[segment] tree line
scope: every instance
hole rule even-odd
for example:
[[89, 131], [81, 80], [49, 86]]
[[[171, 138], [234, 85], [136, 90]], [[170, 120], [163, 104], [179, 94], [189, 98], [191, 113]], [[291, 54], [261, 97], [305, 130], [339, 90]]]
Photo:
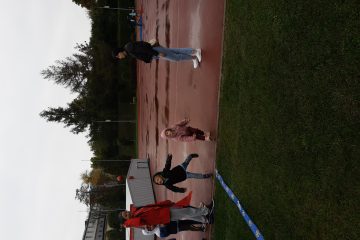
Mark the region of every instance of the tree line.
[[[83, 185], [76, 192], [76, 198], [90, 207], [95, 204], [100, 205], [105, 209], [115, 209], [125, 207], [125, 187], [114, 178], [126, 175], [129, 162], [114, 162], [102, 160], [130, 159], [136, 156], [136, 125], [131, 123], [119, 123], [118, 120], [134, 120], [136, 116], [136, 105], [133, 101], [136, 96], [136, 77], [135, 65], [133, 60], [118, 62], [111, 56], [112, 49], [125, 43], [134, 38], [134, 31], [128, 23], [126, 13], [99, 8], [106, 5], [114, 8], [134, 6], [134, 0], [111, 1], [97, 0], [71, 0], [76, 4], [84, 8], [92, 22], [90, 41], [76, 44], [72, 55], [60, 60], [55, 61], [54, 64], [41, 71], [42, 77], [64, 87], [77, 96], [65, 106], [50, 106], [41, 112], [40, 116], [48, 121], [62, 124], [74, 134], [87, 133], [88, 143], [93, 153], [91, 160], [91, 171], [81, 174]], [[117, 212], [113, 211], [108, 217], [114, 229], [107, 235], [118, 237], [119, 225], [116, 221]]]

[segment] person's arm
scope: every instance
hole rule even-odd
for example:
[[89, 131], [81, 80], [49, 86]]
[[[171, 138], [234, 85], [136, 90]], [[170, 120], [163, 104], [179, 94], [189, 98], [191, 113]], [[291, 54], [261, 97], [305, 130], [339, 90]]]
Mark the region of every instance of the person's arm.
[[171, 167], [172, 156], [173, 155], [169, 154], [168, 153], [165, 166], [163, 170], [163, 173], [165, 173], [169, 171]]
[[131, 219], [127, 219], [123, 224], [123, 226], [128, 227], [140, 227], [144, 225], [141, 218], [129, 218]]
[[146, 236], [150, 235], [154, 235], [153, 234], [152, 232], [147, 230], [148, 229], [142, 229], [142, 234]]
[[190, 119], [188, 118], [186, 118], [176, 124], [178, 126], [186, 126], [190, 121]]
[[152, 45], [148, 42], [142, 41], [138, 41], [133, 44], [137, 47], [143, 47], [147, 48], [152, 49]]
[[145, 228], [146, 229], [149, 231], [153, 231], [155, 228], [155, 226], [151, 225], [146, 225]]
[[154, 46], [159, 46], [159, 42], [154, 38], [155, 39], [152, 39], [149, 41], [148, 42], [151, 46], [156, 47]]
[[174, 192], [183, 193], [187, 192], [186, 191], [186, 188], [183, 188], [177, 187], [173, 185], [165, 185], [168, 189]]

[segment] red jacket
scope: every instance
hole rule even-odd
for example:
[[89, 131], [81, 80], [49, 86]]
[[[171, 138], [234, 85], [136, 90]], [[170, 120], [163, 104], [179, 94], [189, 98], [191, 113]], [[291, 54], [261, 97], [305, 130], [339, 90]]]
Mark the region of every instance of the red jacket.
[[174, 203], [169, 200], [164, 201], [153, 204], [150, 204], [143, 207], [137, 208], [132, 205], [130, 211], [133, 217], [125, 221], [123, 225], [126, 227], [138, 227], [155, 225], [162, 224], [168, 224], [170, 221], [170, 207], [176, 207], [180, 208], [185, 207], [190, 205], [192, 193], [191, 191], [185, 198], [175, 203]]

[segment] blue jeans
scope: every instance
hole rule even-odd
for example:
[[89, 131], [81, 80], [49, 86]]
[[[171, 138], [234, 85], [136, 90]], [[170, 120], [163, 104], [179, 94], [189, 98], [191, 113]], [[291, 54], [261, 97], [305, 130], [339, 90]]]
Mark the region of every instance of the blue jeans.
[[[195, 50], [191, 48], [165, 48], [160, 46], [158, 47], [153, 47], [153, 49], [160, 53], [164, 54], [166, 56], [160, 58], [170, 61], [177, 61], [192, 60], [193, 58], [192, 54], [193, 54]], [[160, 57], [155, 57], [158, 58]]]
[[209, 174], [194, 173], [186, 171], [187, 168], [189, 164], [192, 159], [191, 155], [190, 154], [180, 166], [184, 169], [186, 173], [186, 177], [188, 178], [201, 179], [209, 178], [210, 177]]

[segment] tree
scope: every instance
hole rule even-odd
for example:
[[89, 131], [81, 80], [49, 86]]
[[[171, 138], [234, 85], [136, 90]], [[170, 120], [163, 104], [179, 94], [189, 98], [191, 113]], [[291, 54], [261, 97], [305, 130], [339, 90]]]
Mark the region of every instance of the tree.
[[91, 205], [90, 204], [90, 201], [91, 189], [89, 189], [89, 185], [84, 184], [83, 183], [79, 189], [76, 189], [76, 192], [75, 199], [78, 199], [79, 201], [87, 206]]
[[87, 171], [81, 174], [81, 178], [85, 184], [90, 184], [93, 186], [107, 185], [111, 186], [115, 186], [119, 184], [115, 175], [114, 175], [104, 172], [104, 170], [100, 168], [94, 168], [89, 172]]
[[69, 127], [72, 126], [71, 132], [77, 134], [86, 130], [89, 124], [91, 124], [93, 118], [93, 114], [89, 110], [87, 106], [86, 99], [83, 97], [79, 96], [70, 103], [69, 103], [67, 108], [60, 107], [56, 108], [48, 108], [48, 110], [45, 110], [40, 113], [40, 116], [51, 122], [61, 122], [65, 124], [65, 127]]
[[114, 212], [109, 213], [106, 215], [108, 226], [110, 227], [117, 230], [120, 230], [120, 226], [122, 222], [120, 221], [119, 216], [118, 216], [121, 211], [116, 211]]
[[[125, 190], [124, 186], [102, 186], [104, 185], [98, 186], [91, 186], [88, 184], [82, 184], [80, 188], [76, 190], [76, 194], [75, 199], [78, 199], [82, 204], [83, 202], [86, 206], [90, 206], [98, 205], [104, 207], [117, 208], [114, 210], [122, 209], [124, 204], [125, 198]], [[109, 209], [112, 211], [114, 209]]]
[[106, 238], [109, 240], [125, 240], [125, 231], [115, 230], [117, 229], [111, 229], [113, 230], [108, 230], [106, 233]]
[[72, 0], [74, 3], [84, 8], [91, 9], [94, 5], [95, 7], [96, 1], [97, 0]]
[[65, 60], [57, 60], [54, 65], [49, 66], [48, 68], [41, 71], [41, 74], [45, 79], [52, 80], [57, 84], [62, 85], [69, 89], [73, 92], [77, 92], [79, 93], [85, 91], [85, 87], [89, 76], [92, 69], [92, 65], [93, 59], [92, 50], [89, 44], [86, 42], [82, 44], [77, 43], [75, 48], [78, 52], [74, 54], [70, 57], [65, 58]]

